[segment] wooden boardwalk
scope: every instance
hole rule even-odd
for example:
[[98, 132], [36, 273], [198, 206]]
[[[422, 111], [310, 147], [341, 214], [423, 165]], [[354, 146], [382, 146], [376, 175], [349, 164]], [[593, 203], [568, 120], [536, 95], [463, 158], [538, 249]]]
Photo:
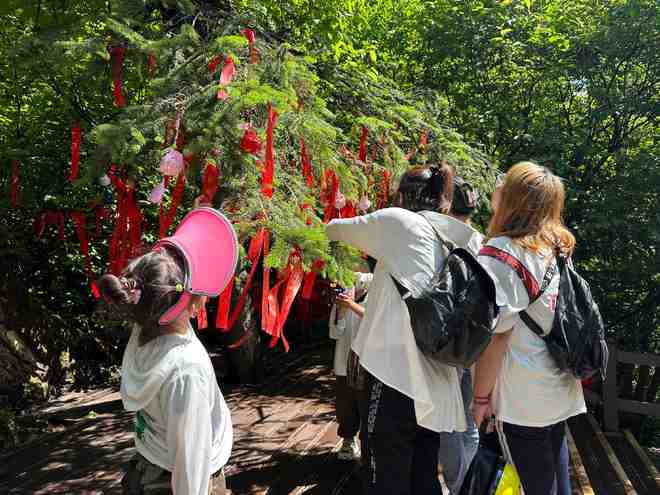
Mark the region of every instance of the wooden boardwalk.
[[[225, 396], [232, 412], [235, 440], [232, 456], [226, 470], [231, 494], [264, 494], [357, 495], [361, 493], [356, 463], [337, 461], [335, 453], [339, 446], [333, 403], [332, 348], [328, 343], [297, 347], [292, 354], [276, 356], [268, 365], [266, 382], [256, 387], [243, 386], [225, 390]], [[52, 414], [51, 419], [64, 426], [63, 431], [48, 434], [23, 447], [0, 456], [0, 495], [27, 494], [120, 495], [120, 467], [132, 456], [132, 416], [124, 412], [117, 391], [109, 390], [90, 395], [72, 407], [63, 407]], [[650, 468], [643, 452], [626, 434], [603, 434], [592, 417], [582, 416], [570, 421], [571, 471], [575, 495], [660, 495], [660, 477]]]
[[[356, 494], [360, 492], [355, 463], [338, 462], [335, 455], [339, 445], [333, 405], [333, 375], [330, 367], [332, 351], [329, 345], [316, 345], [276, 358], [270, 363], [266, 382], [258, 387], [237, 387], [224, 392], [232, 413], [235, 440], [231, 460], [225, 469], [231, 494]], [[132, 416], [124, 411], [117, 391], [108, 391], [78, 405], [55, 413], [51, 419], [67, 427], [64, 431], [47, 434], [23, 447], [0, 456], [0, 495], [24, 494], [120, 495], [121, 466], [132, 456]]]

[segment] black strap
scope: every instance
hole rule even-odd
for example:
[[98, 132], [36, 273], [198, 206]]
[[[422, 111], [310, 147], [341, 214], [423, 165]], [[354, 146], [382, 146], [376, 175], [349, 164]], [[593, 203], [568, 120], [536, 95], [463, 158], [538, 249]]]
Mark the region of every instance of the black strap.
[[[543, 294], [550, 284], [557, 270], [557, 261], [554, 257], [553, 260], [547, 268], [540, 290], [536, 298], [530, 301], [528, 307], [539, 299]], [[522, 310], [519, 314], [521, 319], [525, 324], [529, 328], [540, 337], [544, 337], [544, 331], [540, 326], [529, 314], [526, 310]]]

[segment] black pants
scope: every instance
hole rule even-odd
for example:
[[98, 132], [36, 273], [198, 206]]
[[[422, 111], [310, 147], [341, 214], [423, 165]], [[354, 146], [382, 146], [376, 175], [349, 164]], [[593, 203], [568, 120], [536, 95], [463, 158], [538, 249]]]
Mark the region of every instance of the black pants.
[[503, 447], [511, 458], [518, 472], [525, 495], [572, 495], [569, 474], [569, 459], [565, 433], [566, 425], [564, 421], [547, 427], [527, 427], [504, 423], [499, 427], [504, 436]]
[[353, 438], [358, 432], [360, 428], [360, 416], [358, 391], [348, 385], [346, 376], [336, 376], [335, 392], [336, 394], [336, 414], [339, 427], [338, 430], [338, 435], [345, 439]]
[[439, 434], [417, 425], [413, 400], [397, 391], [385, 385], [373, 376], [368, 375], [367, 380], [368, 401], [367, 424], [367, 452], [363, 453], [364, 465], [364, 483], [366, 495], [437, 495], [442, 493], [438, 477]]

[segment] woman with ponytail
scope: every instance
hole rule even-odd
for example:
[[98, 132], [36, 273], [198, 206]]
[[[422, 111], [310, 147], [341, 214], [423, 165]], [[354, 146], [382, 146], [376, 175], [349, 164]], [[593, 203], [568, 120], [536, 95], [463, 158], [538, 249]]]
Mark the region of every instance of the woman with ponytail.
[[367, 215], [348, 219], [333, 220], [327, 227], [328, 238], [352, 245], [377, 260], [373, 281], [370, 290], [370, 301], [352, 348], [359, 357], [361, 366], [366, 370], [368, 401], [366, 432], [367, 452], [363, 454], [366, 494], [417, 495], [442, 493], [438, 478], [439, 432], [466, 431], [466, 421], [457, 370], [434, 360], [422, 353], [416, 344], [406, 306], [394, 282], [393, 277], [416, 296], [430, 284], [432, 278], [441, 267], [448, 253], [435, 231], [440, 229], [447, 238], [461, 245], [469, 243], [468, 226], [448, 216], [453, 194], [453, 171], [445, 162], [437, 166], [412, 168], [401, 177], [398, 192], [398, 203], [401, 207], [383, 209]]
[[205, 296], [191, 295], [177, 316], [167, 323], [162, 323], [163, 316], [181, 301], [186, 281], [185, 262], [175, 249], [161, 247], [132, 261], [119, 277], [107, 273], [98, 282], [102, 296], [112, 312], [135, 325], [123, 357], [121, 376], [121, 396], [125, 409], [135, 412], [134, 434], [137, 453], [130, 462], [122, 483], [124, 494], [220, 495], [225, 493], [225, 481], [222, 469], [229, 457], [232, 446], [232, 425], [229, 411], [219, 387], [208, 354], [191, 327], [190, 321], [204, 305]]

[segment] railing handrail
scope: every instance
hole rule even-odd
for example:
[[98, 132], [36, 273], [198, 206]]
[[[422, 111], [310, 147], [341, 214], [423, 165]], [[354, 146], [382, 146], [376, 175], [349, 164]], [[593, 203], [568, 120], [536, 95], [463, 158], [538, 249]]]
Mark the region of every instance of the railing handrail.
[[619, 398], [618, 394], [617, 373], [617, 364], [622, 363], [643, 366], [656, 367], [656, 373], [660, 371], [660, 355], [649, 353], [636, 353], [619, 350], [613, 342], [608, 343], [609, 351], [609, 359], [606, 378], [603, 384], [603, 393], [602, 397], [604, 429], [611, 431], [619, 431], [619, 411], [623, 411], [655, 417], [660, 417], [660, 404], [630, 399]]

